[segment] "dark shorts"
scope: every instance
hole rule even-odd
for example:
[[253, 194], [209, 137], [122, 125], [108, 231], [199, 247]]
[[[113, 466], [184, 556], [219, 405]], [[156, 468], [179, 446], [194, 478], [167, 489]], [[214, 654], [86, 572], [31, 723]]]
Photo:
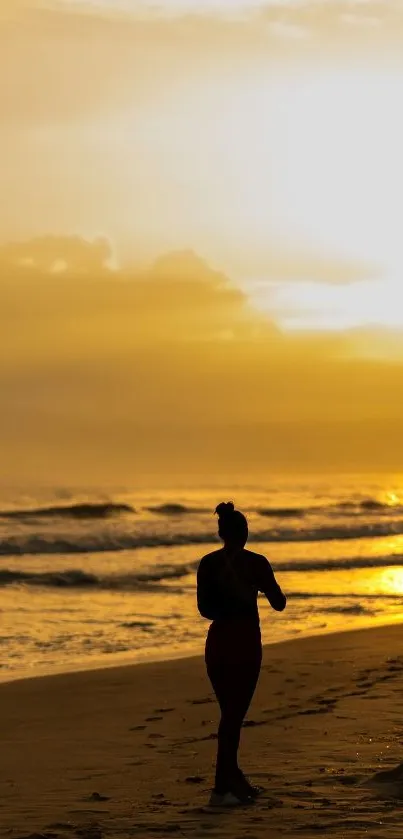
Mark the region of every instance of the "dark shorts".
[[247, 682], [250, 687], [255, 686], [259, 675], [262, 657], [262, 649], [261, 636], [259, 624], [256, 620], [240, 618], [212, 622], [206, 639], [205, 658], [208, 675], [216, 692], [220, 693], [221, 686], [225, 684], [230, 691], [243, 683]]

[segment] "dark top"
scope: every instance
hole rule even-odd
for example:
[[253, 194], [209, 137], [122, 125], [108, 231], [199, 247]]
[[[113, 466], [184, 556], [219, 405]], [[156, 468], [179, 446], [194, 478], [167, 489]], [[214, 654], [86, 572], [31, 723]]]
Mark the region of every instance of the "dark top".
[[259, 622], [257, 602], [258, 592], [263, 592], [275, 610], [282, 611], [286, 604], [286, 599], [277, 582], [270, 564], [265, 557], [245, 549], [230, 559], [224, 548], [204, 556], [200, 562], [197, 574], [197, 599], [199, 612], [204, 617], [212, 621], [236, 618], [252, 618]]

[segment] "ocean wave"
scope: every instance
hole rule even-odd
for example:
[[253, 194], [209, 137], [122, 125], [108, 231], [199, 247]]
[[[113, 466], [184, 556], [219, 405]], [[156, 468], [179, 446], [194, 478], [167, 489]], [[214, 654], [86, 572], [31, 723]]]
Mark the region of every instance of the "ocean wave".
[[323, 505], [300, 507], [272, 507], [258, 508], [254, 511], [263, 517], [284, 518], [303, 517], [309, 515], [319, 515], [357, 517], [361, 515], [368, 515], [372, 513], [382, 515], [389, 515], [394, 516], [403, 514], [403, 507], [400, 505], [385, 503], [375, 499], [370, 498], [366, 499], [341, 501]]
[[384, 509], [391, 509], [391, 505], [386, 504], [376, 499], [368, 498], [360, 501], [358, 506], [362, 509], [367, 510], [376, 510], [376, 511]]
[[[111, 590], [162, 590], [163, 584], [192, 575], [195, 583], [195, 573], [200, 560], [176, 565], [158, 565], [154, 568], [142, 570], [127, 574], [114, 574], [98, 575], [82, 569], [71, 569], [55, 571], [35, 572], [8, 568], [0, 570], [0, 587], [16, 584], [63, 588], [88, 588], [93, 587]], [[403, 553], [377, 557], [369, 556], [341, 559], [309, 560], [298, 560], [291, 562], [276, 562], [274, 566], [276, 573], [299, 572], [327, 572], [394, 567], [403, 567]], [[289, 597], [340, 597], [341, 593], [290, 592], [285, 581], [285, 588]], [[403, 600], [403, 592], [392, 595]], [[380, 596], [389, 597], [387, 593]], [[370, 593], [364, 597], [371, 597]]]
[[[157, 533], [139, 534], [116, 531], [112, 533], [98, 533], [75, 534], [70, 538], [69, 536], [24, 534], [12, 535], [7, 538], [0, 539], [0, 556], [14, 556], [48, 554], [70, 554], [125, 551], [146, 548], [163, 548], [198, 545], [211, 545], [217, 543], [217, 537], [214, 531], [175, 533]], [[294, 529], [290, 528], [276, 528], [251, 534], [250, 545], [265, 543], [295, 543], [358, 540], [362, 538], [375, 538], [403, 534], [403, 521], [400, 522], [366, 523], [356, 526], [342, 525], [335, 527], [319, 527]]]
[[134, 508], [127, 504], [110, 502], [90, 502], [86, 503], [76, 503], [68, 505], [58, 505], [28, 509], [21, 509], [6, 511], [0, 511], [0, 518], [7, 519], [15, 519], [23, 521], [34, 518], [53, 518], [58, 517], [80, 519], [91, 519], [104, 518], [126, 512], [131, 513], [135, 512]]
[[300, 517], [305, 516], [308, 511], [309, 513], [309, 508], [261, 508], [256, 510], [258, 514], [264, 517], [277, 517], [281, 518], [292, 517]]
[[265, 542], [313, 542], [346, 540], [368, 538], [375, 538], [393, 535], [398, 535], [403, 533], [403, 521], [390, 521], [386, 522], [366, 523], [354, 525], [321, 526], [304, 529], [292, 529], [278, 528], [268, 533], [261, 532], [256, 536], [251, 537], [251, 541]]
[[377, 611], [376, 609], [372, 609], [359, 603], [355, 603], [353, 604], [344, 605], [342, 604], [333, 606], [321, 607], [319, 612], [326, 614], [342, 614], [355, 616], [366, 615], [375, 615]]
[[149, 631], [156, 625], [156, 621], [141, 621], [137, 620], [137, 621], [124, 622], [119, 625], [120, 627], [129, 629], [134, 628], [140, 628], [145, 631]]
[[125, 533], [117, 534], [76, 534], [72, 538], [48, 535], [12, 536], [6, 539], [0, 540], [0, 556], [7, 557], [14, 556], [37, 555], [78, 554], [116, 552], [146, 548], [173, 547], [202, 544], [210, 544], [216, 541], [216, 534], [170, 534], [163, 536], [157, 534], [141, 535], [137, 536]]
[[403, 509], [402, 505], [387, 503], [371, 498], [366, 498], [368, 499], [343, 501], [329, 506], [329, 509], [335, 511], [340, 510], [345, 514], [357, 515], [362, 512], [367, 514], [373, 512], [373, 513], [384, 514], [397, 515], [402, 513]]
[[58, 571], [40, 572], [19, 571], [14, 569], [0, 569], [0, 588], [15, 584], [41, 587], [60, 588], [95, 588], [107, 590], [138, 591], [154, 589], [162, 590], [161, 583], [171, 580], [179, 580], [194, 571], [194, 565], [188, 564], [180, 566], [159, 566], [154, 570], [122, 575], [117, 574], [103, 575], [92, 574], [80, 569], [70, 569]]
[[[371, 514], [397, 516], [403, 514], [403, 506], [385, 503], [374, 498], [351, 499], [314, 506], [299, 507], [293, 506], [268, 506], [253, 508], [250, 511], [264, 518], [283, 519], [290, 518], [302, 518], [308, 515], [355, 518], [361, 515], [371, 516]], [[0, 510], [0, 520], [16, 520], [23, 523], [36, 519], [57, 519], [96, 520], [124, 514], [133, 514], [137, 511], [128, 503], [109, 501], [89, 501], [24, 508]], [[164, 502], [164, 503], [146, 506], [142, 509], [158, 516], [175, 518], [192, 514], [212, 514], [212, 510], [202, 507], [193, 506], [177, 502]], [[339, 536], [325, 535], [331, 530], [330, 526], [327, 531], [323, 528], [324, 538], [343, 538], [343, 534]], [[273, 540], [273, 535], [268, 534], [264, 540], [269, 541]], [[387, 523], [378, 522], [380, 528], [387, 527]], [[199, 536], [191, 541], [199, 542], [204, 540]], [[376, 522], [372, 525], [360, 525], [364, 527], [377, 526]], [[205, 541], [213, 541], [209, 535]]]
[[159, 505], [152, 506], [145, 508], [150, 512], [167, 516], [175, 516], [187, 514], [191, 513], [208, 512], [210, 511], [204, 510], [199, 508], [195, 508], [189, 507], [185, 505], [177, 503], [167, 503]]
[[315, 600], [319, 599], [324, 600], [328, 599], [331, 600], [341, 599], [342, 600], [348, 597], [349, 600], [372, 601], [393, 600], [403, 604], [403, 593], [389, 592], [362, 593], [354, 593], [350, 592], [346, 593], [340, 592], [321, 592], [287, 591], [287, 600], [294, 599], [300, 599]]
[[403, 565], [403, 554], [392, 554], [383, 556], [363, 556], [347, 558], [305, 560], [298, 560], [286, 562], [275, 562], [275, 569], [282, 572], [329, 571], [358, 570], [360, 569], [371, 568], [399, 567]]
[[15, 584], [24, 584], [41, 586], [64, 587], [74, 587], [93, 586], [97, 584], [97, 576], [80, 570], [69, 570], [57, 572], [50, 572], [34, 573], [9, 569], [2, 569], [0, 572], [0, 586], [5, 586]]

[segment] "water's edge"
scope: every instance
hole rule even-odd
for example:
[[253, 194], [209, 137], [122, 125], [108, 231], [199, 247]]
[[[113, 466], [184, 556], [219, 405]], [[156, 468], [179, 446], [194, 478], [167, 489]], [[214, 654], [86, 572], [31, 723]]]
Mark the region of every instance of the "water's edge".
[[[181, 660], [204, 659], [204, 647], [199, 650], [177, 652], [163, 657], [155, 657], [145, 654], [143, 659], [132, 660], [126, 655], [119, 660], [107, 664], [94, 661], [89, 667], [87, 661], [82, 667], [76, 666], [70, 669], [51, 669], [41, 668], [41, 673], [23, 672], [0, 676], [0, 690], [3, 685], [17, 682], [62, 676], [72, 675], [80, 673], [89, 673], [95, 671], [119, 670], [123, 668], [133, 668], [150, 664], [161, 664]], [[393, 621], [389, 621], [358, 627], [342, 629], [319, 629], [313, 632], [300, 633], [298, 637], [274, 640], [264, 643], [263, 648], [293, 644], [297, 644], [301, 641], [320, 636], [332, 636], [336, 637], [342, 635], [370, 632], [381, 628], [394, 627], [398, 625], [403, 625], [403, 619], [397, 619]]]

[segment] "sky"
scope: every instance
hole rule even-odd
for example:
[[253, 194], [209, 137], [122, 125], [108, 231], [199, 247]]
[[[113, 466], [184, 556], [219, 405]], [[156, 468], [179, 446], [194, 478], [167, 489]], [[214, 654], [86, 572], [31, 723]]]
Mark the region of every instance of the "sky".
[[[403, 171], [400, 162], [403, 128], [398, 104], [403, 92], [402, 54], [403, 4], [344, 0], [316, 2], [168, 2], [161, 4], [136, 0], [56, 0], [48, 2], [6, 0], [0, 34], [1, 103], [5, 126], [0, 142], [4, 165], [0, 183], [5, 200], [0, 211], [0, 237], [18, 238], [52, 232], [105, 233], [113, 238], [121, 258], [148, 258], [167, 250], [191, 247], [229, 272], [253, 294], [258, 305], [272, 309], [272, 294], [262, 295], [262, 279], [268, 289], [279, 280], [287, 301], [296, 282], [300, 283], [294, 300], [300, 314], [282, 315], [284, 296], [274, 292], [278, 313], [287, 327], [332, 326], [337, 329], [379, 320], [383, 325], [403, 324], [392, 302], [399, 289], [401, 267], [400, 228]], [[365, 272], [367, 281], [357, 293], [346, 287], [335, 310], [331, 287], [336, 278], [347, 286], [352, 275]], [[317, 305], [312, 305], [311, 275], [323, 285]], [[295, 256], [292, 275], [289, 266], [291, 252]], [[385, 302], [379, 307], [381, 289], [385, 291]]]
[[[102, 469], [101, 452], [116, 480], [126, 472], [132, 429], [138, 429], [129, 471], [172, 468], [180, 451], [183, 463], [212, 468], [225, 447], [225, 468], [232, 469], [231, 440], [251, 468], [334, 468], [394, 468], [396, 430], [400, 422], [403, 309], [400, 305], [403, 258], [400, 229], [403, 206], [403, 122], [399, 108], [403, 95], [403, 3], [398, 0], [275, 0], [271, 2], [96, 0], [3, 0], [0, 12], [0, 195], [0, 325], [3, 337], [0, 379], [3, 394], [2, 445], [9, 472], [19, 457], [21, 476], [71, 471], [71, 480]], [[194, 455], [204, 434], [207, 449]], [[82, 470], [70, 459], [74, 448]]]

